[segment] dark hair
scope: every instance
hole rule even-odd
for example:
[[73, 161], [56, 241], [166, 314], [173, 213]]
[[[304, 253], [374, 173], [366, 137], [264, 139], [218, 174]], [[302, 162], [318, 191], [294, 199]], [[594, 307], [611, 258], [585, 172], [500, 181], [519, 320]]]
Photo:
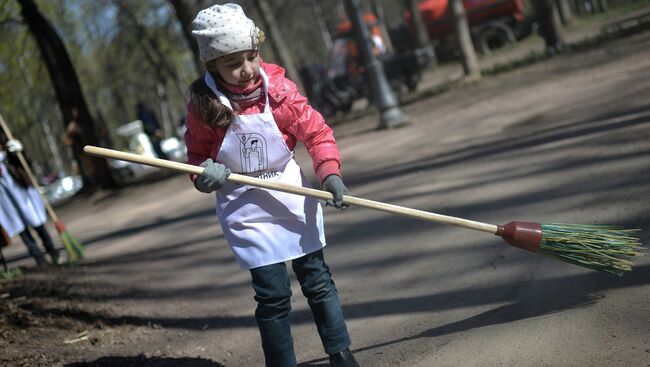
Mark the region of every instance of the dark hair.
[[202, 121], [211, 127], [216, 128], [225, 128], [229, 126], [235, 115], [233, 111], [222, 103], [220, 101], [214, 94], [204, 81], [203, 76], [193, 82], [190, 86], [188, 92], [190, 101], [194, 109], [199, 115]]
[[8, 138], [3, 129], [0, 129], [0, 144], [1, 146], [2, 144], [3, 148], [8, 141]]
[[[5, 163], [8, 172], [21, 187], [27, 188], [31, 185], [31, 181], [19, 158], [17, 153], [12, 153], [8, 151], [6, 145], [9, 140], [6, 134], [0, 128], [0, 145], [2, 145], [2, 149], [7, 152], [7, 157]], [[31, 166], [31, 162], [28, 156], [23, 151], [22, 153], [24, 157], [27, 164]]]

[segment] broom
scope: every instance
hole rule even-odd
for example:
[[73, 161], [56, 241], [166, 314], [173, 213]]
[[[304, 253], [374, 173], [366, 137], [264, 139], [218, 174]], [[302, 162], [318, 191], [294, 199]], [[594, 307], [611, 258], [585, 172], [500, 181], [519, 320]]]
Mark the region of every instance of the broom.
[[[69, 263], [75, 262], [83, 257], [83, 245], [72, 236], [66, 229], [64, 223], [60, 221], [54, 210], [41, 190], [39, 185], [29, 165], [22, 152], [18, 152], [17, 155], [30, 180], [31, 184], [39, 193], [43, 201], [47, 211], [53, 221], [63, 243], [67, 253], [67, 259]], [[12, 133], [0, 114], [0, 125], [9, 139], [14, 139]]]
[[[552, 224], [542, 224], [530, 222], [513, 221], [503, 225], [496, 225], [443, 215], [345, 195], [343, 199], [343, 203], [424, 220], [453, 225], [497, 235], [503, 238], [508, 243], [519, 248], [553, 257], [580, 266], [610, 273], [621, 276], [626, 271], [631, 271], [634, 258], [642, 255], [643, 248], [639, 239], [632, 235], [638, 230], [609, 225], [589, 225], [556, 223]], [[92, 146], [85, 146], [84, 150], [87, 154], [137, 163], [199, 175], [204, 171], [202, 167]], [[327, 200], [333, 199], [331, 192], [265, 181], [253, 177], [231, 173], [227, 179], [232, 182]]]

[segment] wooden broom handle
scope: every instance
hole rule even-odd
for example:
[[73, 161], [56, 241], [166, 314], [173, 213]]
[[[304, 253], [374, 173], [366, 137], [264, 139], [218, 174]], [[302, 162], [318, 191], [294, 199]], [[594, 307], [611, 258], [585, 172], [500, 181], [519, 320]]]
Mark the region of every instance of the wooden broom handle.
[[[32, 185], [40, 195], [43, 201], [47, 211], [54, 222], [56, 223], [59, 221], [58, 217], [42, 191], [27, 161], [22, 152], [16, 152], [17, 156], [28, 176]], [[1, 114], [0, 116], [0, 125], [2, 129], [5, 133], [8, 139], [14, 139], [12, 133]]]
[[[424, 211], [360, 198], [344, 194], [343, 200], [344, 204], [359, 206], [376, 210], [428, 221], [454, 225], [494, 234], [498, 231], [496, 225], [473, 221]], [[87, 154], [121, 160], [184, 172], [190, 174], [200, 175], [203, 171], [203, 167], [167, 160], [88, 145], [83, 148]], [[227, 180], [232, 182], [289, 193], [326, 200], [334, 199], [332, 194], [325, 191], [279, 183], [275, 183], [244, 175], [231, 173]]]

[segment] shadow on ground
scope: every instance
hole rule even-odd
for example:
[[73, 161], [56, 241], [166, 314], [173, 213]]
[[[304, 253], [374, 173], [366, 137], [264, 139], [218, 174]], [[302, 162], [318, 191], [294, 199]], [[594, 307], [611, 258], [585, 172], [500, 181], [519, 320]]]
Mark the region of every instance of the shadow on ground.
[[182, 357], [178, 358], [168, 357], [147, 357], [142, 354], [137, 356], [117, 356], [103, 357], [93, 361], [87, 362], [77, 362], [63, 365], [66, 367], [225, 367], [223, 364], [202, 358], [192, 358]]

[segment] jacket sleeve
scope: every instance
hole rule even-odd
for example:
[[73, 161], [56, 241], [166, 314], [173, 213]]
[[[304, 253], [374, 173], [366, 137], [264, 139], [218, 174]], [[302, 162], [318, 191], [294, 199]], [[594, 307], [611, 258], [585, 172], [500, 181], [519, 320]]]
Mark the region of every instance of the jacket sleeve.
[[289, 123], [286, 130], [294, 136], [305, 145], [312, 159], [314, 170], [321, 184], [328, 175], [335, 174], [341, 176], [340, 167], [340, 153], [336, 144], [333, 131], [326, 123], [322, 115], [310, 106], [306, 98], [301, 95], [296, 85], [288, 79], [284, 78], [284, 87], [287, 92], [286, 98], [282, 104], [283, 114], [282, 118]]
[[[186, 117], [186, 129], [184, 139], [187, 150], [187, 164], [199, 165], [208, 158], [216, 158], [211, 156], [216, 144], [220, 145], [219, 136], [217, 129], [212, 128], [202, 121], [199, 115], [195, 111], [190, 101], [187, 106]], [[193, 180], [196, 178], [194, 174], [189, 176]]]

